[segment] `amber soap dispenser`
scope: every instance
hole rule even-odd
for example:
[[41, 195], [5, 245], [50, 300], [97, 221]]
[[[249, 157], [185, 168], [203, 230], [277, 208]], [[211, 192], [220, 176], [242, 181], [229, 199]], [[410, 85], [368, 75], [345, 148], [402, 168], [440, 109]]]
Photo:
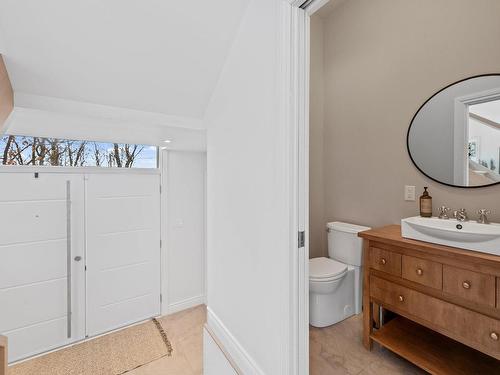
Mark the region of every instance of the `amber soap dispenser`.
[[427, 191], [428, 187], [424, 187], [424, 191], [422, 195], [420, 197], [420, 216], [423, 217], [432, 217], [432, 198]]

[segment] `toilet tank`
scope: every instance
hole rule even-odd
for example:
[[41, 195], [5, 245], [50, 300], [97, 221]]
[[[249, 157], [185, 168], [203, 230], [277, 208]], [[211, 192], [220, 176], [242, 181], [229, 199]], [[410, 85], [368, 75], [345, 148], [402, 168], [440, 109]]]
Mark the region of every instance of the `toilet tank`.
[[362, 266], [362, 246], [363, 242], [362, 238], [358, 237], [358, 233], [372, 228], [341, 222], [332, 222], [327, 224], [328, 238], [328, 249], [329, 257], [349, 265], [356, 266]]

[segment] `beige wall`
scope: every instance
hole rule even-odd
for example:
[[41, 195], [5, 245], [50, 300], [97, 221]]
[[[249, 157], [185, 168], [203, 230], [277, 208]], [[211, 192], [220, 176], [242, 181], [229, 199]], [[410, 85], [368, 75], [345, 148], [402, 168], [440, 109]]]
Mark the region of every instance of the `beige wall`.
[[323, 48], [323, 22], [321, 18], [314, 16], [311, 20], [311, 44], [310, 48], [311, 58], [310, 83], [311, 81], [310, 102], [310, 153], [309, 158], [310, 171], [309, 175], [310, 181], [310, 231], [309, 235], [310, 257], [326, 256], [327, 252], [326, 245], [325, 218], [325, 207], [324, 203], [325, 197], [324, 164], [324, 146], [323, 142], [324, 128], [324, 96], [325, 92], [323, 63], [324, 59]]
[[[401, 218], [418, 214], [418, 202], [404, 202], [403, 197], [404, 184], [417, 186], [417, 196], [427, 185], [433, 198], [434, 207], [444, 204], [453, 208], [464, 207], [475, 216], [477, 208], [490, 208], [493, 212], [490, 218], [500, 223], [500, 186], [475, 189], [452, 188], [433, 182], [418, 172], [409, 159], [406, 148], [406, 134], [410, 120], [421, 104], [436, 91], [453, 82], [469, 76], [485, 73], [500, 72], [500, 50], [497, 45], [500, 38], [500, 0], [418, 0], [348, 0], [341, 5], [324, 21], [325, 117], [324, 138], [316, 134], [312, 139], [311, 149], [324, 147], [324, 198], [319, 194], [311, 196], [311, 218], [320, 217], [323, 205], [325, 209], [325, 221], [338, 220], [373, 226], [379, 226], [399, 222]], [[322, 182], [319, 178], [311, 178], [311, 194], [321, 191], [314, 184]], [[311, 219], [311, 233], [316, 233], [318, 223]], [[318, 80], [311, 80], [314, 86]]]
[[1, 134], [2, 127], [9, 114], [10, 114], [13, 108], [13, 93], [12, 88], [2, 56], [0, 54], [0, 132]]

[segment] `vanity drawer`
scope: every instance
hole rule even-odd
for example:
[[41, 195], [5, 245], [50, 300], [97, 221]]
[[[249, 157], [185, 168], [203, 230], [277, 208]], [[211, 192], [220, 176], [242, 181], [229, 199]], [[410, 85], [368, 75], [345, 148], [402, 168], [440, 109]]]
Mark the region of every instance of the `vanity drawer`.
[[500, 321], [461, 307], [424, 294], [388, 281], [372, 276], [370, 276], [370, 296], [389, 310], [393, 309], [395, 312], [415, 317], [421, 323], [437, 330], [446, 335], [467, 345], [483, 351], [500, 360]]
[[398, 276], [401, 276], [401, 254], [381, 249], [374, 247], [370, 247], [370, 255], [369, 259], [371, 268]]
[[443, 266], [443, 291], [450, 294], [460, 297], [479, 304], [488, 306], [495, 307], [496, 303], [496, 280], [495, 276], [475, 272], [446, 265]]
[[424, 285], [441, 290], [442, 289], [443, 269], [443, 264], [415, 257], [403, 255], [402, 260], [402, 278]]

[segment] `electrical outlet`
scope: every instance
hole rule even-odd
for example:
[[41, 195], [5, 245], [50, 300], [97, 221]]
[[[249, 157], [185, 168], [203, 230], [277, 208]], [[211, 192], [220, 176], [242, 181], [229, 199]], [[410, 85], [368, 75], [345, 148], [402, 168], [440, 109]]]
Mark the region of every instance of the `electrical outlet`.
[[404, 196], [405, 201], [414, 201], [416, 200], [415, 193], [416, 195], [416, 190], [415, 186], [413, 186], [405, 185]]

